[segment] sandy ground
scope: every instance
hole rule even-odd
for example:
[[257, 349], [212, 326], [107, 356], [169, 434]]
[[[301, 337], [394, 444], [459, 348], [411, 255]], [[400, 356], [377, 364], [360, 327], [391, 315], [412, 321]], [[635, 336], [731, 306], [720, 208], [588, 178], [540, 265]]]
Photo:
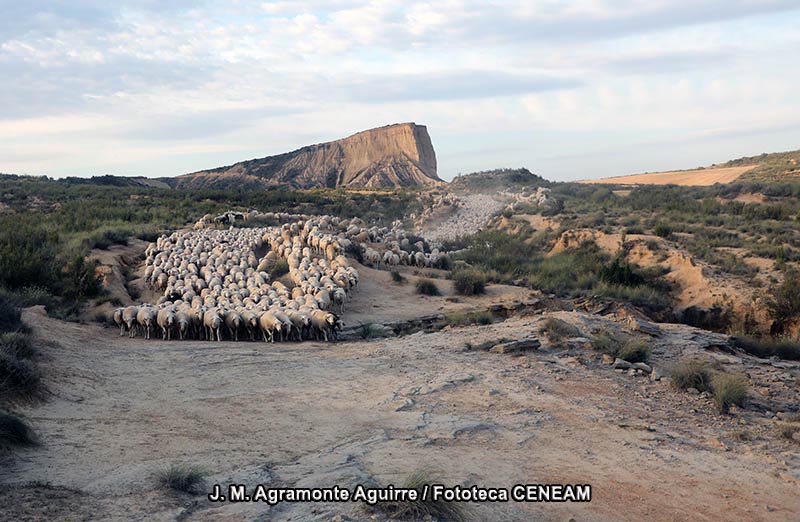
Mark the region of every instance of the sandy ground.
[[[355, 326], [361, 323], [384, 323], [408, 320], [428, 315], [464, 312], [487, 309], [491, 304], [508, 304], [528, 301], [537, 295], [530, 290], [520, 287], [501, 285], [488, 285], [485, 295], [467, 298], [459, 297], [454, 293], [452, 281], [443, 278], [447, 272], [442, 270], [418, 269], [411, 267], [395, 267], [407, 280], [404, 284], [393, 283], [389, 272], [371, 268], [355, 263], [360, 276], [359, 287], [348, 304], [342, 318], [346, 326]], [[441, 296], [420, 296], [415, 293], [415, 282], [422, 276], [431, 276], [434, 283], [441, 292]]]
[[[554, 343], [541, 333], [542, 312], [484, 326], [471, 326], [393, 338], [341, 343], [168, 342], [121, 338], [114, 329], [49, 319], [40, 307], [23, 313], [36, 336], [46, 388], [46, 401], [14, 406], [40, 433], [42, 446], [0, 455], [0, 520], [132, 520], [263, 521], [387, 520], [358, 504], [211, 504], [205, 497], [168, 492], [157, 483], [157, 474], [173, 464], [197, 465], [209, 472], [206, 486], [216, 483], [298, 487], [400, 483], [412, 470], [427, 468], [449, 485], [510, 487], [518, 483], [590, 483], [594, 498], [589, 504], [472, 504], [467, 507], [473, 520], [608, 521], [795, 520], [800, 514], [800, 454], [797, 443], [779, 438], [775, 413], [797, 410], [800, 364], [764, 361], [730, 355], [714, 348], [724, 338], [685, 326], [663, 325], [654, 345], [654, 366], [665, 370], [683, 354], [704, 355], [730, 371], [745, 372], [752, 384], [750, 408], [720, 416], [707, 396], [673, 391], [666, 382], [614, 370], [581, 340]], [[388, 272], [358, 265], [361, 282], [343, 317], [346, 324], [386, 323], [536, 299], [528, 289], [491, 284], [485, 297], [455, 297], [450, 280], [434, 279], [443, 296], [423, 297], [414, 293], [416, 278], [443, 276], [442, 271], [399, 268], [408, 282], [394, 284]], [[124, 292], [124, 265], [134, 268], [141, 245], [113, 248], [101, 257], [113, 295]], [[578, 312], [546, 312], [576, 326], [588, 338], [600, 330], [625, 328], [626, 321]], [[518, 357], [470, 349], [487, 340], [535, 338], [543, 347]], [[618, 247], [616, 237], [609, 236], [604, 248]]]
[[[49, 319], [40, 307], [23, 314], [39, 339], [50, 341], [40, 361], [50, 397], [44, 402], [20, 408], [41, 435], [43, 446], [0, 457], [0, 520], [331, 520], [342, 513], [352, 520], [386, 520], [352, 504], [210, 504], [204, 497], [172, 494], [157, 485], [155, 475], [173, 463], [197, 464], [210, 472], [208, 482], [293, 486], [351, 486], [365, 482], [397, 483], [419, 466], [436, 470], [448, 485], [512, 486], [517, 483], [590, 483], [594, 488], [591, 504], [491, 504], [470, 506], [474, 520], [711, 521], [723, 520], [794, 521], [800, 513], [800, 456], [795, 443], [777, 438], [772, 413], [797, 405], [798, 364], [772, 366], [769, 361], [748, 361], [706, 348], [719, 342], [720, 337], [687, 327], [665, 325], [654, 354], [655, 366], [666, 366], [682, 353], [703, 353], [734, 369], [747, 372], [754, 384], [753, 408], [726, 416], [716, 414], [709, 398], [673, 391], [665, 381], [653, 382], [646, 376], [615, 372], [588, 348], [555, 346], [539, 334], [542, 316], [519, 317], [500, 323], [370, 341], [334, 343], [167, 342], [122, 338], [113, 330]], [[518, 357], [471, 350], [465, 345], [503, 338], [516, 338], [541, 337], [543, 348]], [[580, 328], [584, 336], [617, 324], [590, 314], [562, 312], [554, 314]], [[374, 319], [395, 314], [380, 302], [393, 299], [387, 283], [382, 292], [365, 285], [360, 306], [378, 302]], [[433, 308], [430, 298], [416, 297], [421, 313]], [[740, 443], [735, 435], [745, 429], [753, 440]]]
[[672, 184], [690, 186], [706, 186], [718, 183], [728, 183], [734, 181], [747, 171], [752, 170], [756, 166], [747, 166], [743, 167], [713, 168], [679, 171], [673, 171], [630, 175], [591, 180], [583, 180], [579, 183], [602, 184], [618, 184], [659, 185]]

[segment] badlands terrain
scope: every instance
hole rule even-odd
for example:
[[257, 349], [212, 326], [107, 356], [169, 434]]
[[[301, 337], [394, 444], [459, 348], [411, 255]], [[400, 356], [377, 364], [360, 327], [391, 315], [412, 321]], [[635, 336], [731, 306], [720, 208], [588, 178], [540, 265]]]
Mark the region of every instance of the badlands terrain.
[[[610, 328], [637, 332], [626, 319], [578, 312], [549, 312], [539, 300], [511, 288], [497, 287], [472, 305], [528, 303], [516, 317], [487, 326], [454, 327], [388, 338], [327, 343], [169, 342], [122, 338], [109, 328], [68, 323], [47, 317], [41, 308], [29, 308], [23, 316], [46, 348], [41, 363], [47, 383], [47, 401], [24, 410], [42, 436], [42, 445], [2, 459], [3, 518], [16, 520], [385, 520], [362, 506], [330, 504], [211, 504], [203, 498], [166, 491], [156, 483], [157, 473], [177, 462], [207, 469], [209, 483], [247, 483], [305, 487], [399, 482], [418, 467], [432, 468], [447, 484], [504, 486], [527, 482], [592, 483], [594, 496], [590, 504], [514, 504], [469, 506], [474, 520], [790, 520], [797, 514], [800, 460], [795, 443], [772, 437], [774, 410], [796, 406], [798, 366], [729, 353], [724, 337], [682, 325], [657, 326], [652, 364], [659, 372], [686, 355], [706, 357], [728, 370], [746, 372], [756, 389], [753, 407], [727, 415], [718, 414], [707, 394], [691, 395], [673, 390], [668, 382], [639, 371], [615, 370], [587, 346], [586, 337]], [[443, 298], [422, 298], [409, 292], [392, 292], [391, 301], [380, 297], [389, 283], [386, 272], [365, 269], [364, 283], [343, 321], [398, 319], [398, 315], [438, 314], [456, 307]], [[503, 339], [540, 339], [541, 348], [518, 354], [493, 353], [479, 347]], [[576, 327], [573, 337], [553, 340], [541, 332], [546, 318], [556, 318]]]
[[[3, 207], [0, 329], [19, 306], [22, 321], [2, 333], [2, 407], [31, 427], [36, 445], [13, 445], [0, 429], [0, 520], [415, 520], [389, 509], [354, 503], [210, 503], [205, 495], [214, 483], [301, 487], [402, 484], [415, 473], [450, 486], [510, 487], [518, 483], [592, 484], [591, 503], [467, 503], [445, 520], [640, 521], [796, 520], [800, 514], [800, 430], [798, 316], [793, 290], [800, 257], [797, 185], [740, 180], [712, 186], [640, 186], [552, 183], [524, 169], [502, 169], [412, 188], [247, 191], [168, 188], [110, 177], [59, 181], [0, 176]], [[209, 337], [207, 329], [191, 329], [182, 341], [177, 324], [167, 325], [172, 341], [153, 323], [149, 340], [143, 339], [146, 322], [117, 326], [114, 312], [132, 307], [168, 313], [270, 316], [282, 312], [327, 318], [287, 337], [272, 321], [260, 322], [253, 342], [244, 326]], [[169, 469], [192, 470], [202, 479], [191, 488], [164, 484]], [[791, 172], [793, 158], [761, 158], [754, 171]], [[23, 370], [37, 379], [17, 382]]]

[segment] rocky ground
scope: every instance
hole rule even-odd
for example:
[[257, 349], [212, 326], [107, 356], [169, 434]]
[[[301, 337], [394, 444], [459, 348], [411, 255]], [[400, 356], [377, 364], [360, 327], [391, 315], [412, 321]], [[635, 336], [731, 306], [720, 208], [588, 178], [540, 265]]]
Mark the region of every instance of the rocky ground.
[[500, 213], [507, 204], [496, 197], [484, 194], [472, 194], [460, 196], [461, 204], [455, 211], [440, 221], [432, 221], [425, 224], [422, 232], [427, 239], [435, 241], [442, 241], [454, 239], [458, 237], [471, 235], [483, 229], [491, 218]]
[[[41, 434], [42, 446], [0, 457], [0, 520], [387, 520], [386, 516], [355, 504], [212, 504], [202, 497], [171, 493], [158, 485], [155, 475], [173, 463], [197, 465], [208, 471], [207, 482], [308, 486], [397, 483], [417, 468], [433, 469], [448, 485], [512, 486], [517, 483], [589, 483], [594, 487], [592, 503], [506, 504], [469, 505], [473, 520], [712, 521], [722, 520], [793, 521], [800, 515], [800, 445], [777, 434], [783, 418], [798, 408], [798, 364], [763, 360], [726, 351], [724, 337], [681, 325], [651, 325], [623, 316], [602, 316], [581, 312], [537, 312], [489, 325], [461, 327], [397, 337], [326, 344], [167, 342], [120, 338], [113, 329], [57, 321], [35, 307], [23, 315], [45, 347], [40, 361], [47, 386], [47, 401], [18, 408]], [[709, 396], [673, 391], [666, 379], [655, 380], [683, 355], [702, 355], [724, 369], [746, 373], [751, 385], [749, 408], [718, 414]], [[374, 306], [371, 322], [391, 318], [395, 307], [426, 314], [466, 304], [393, 291], [384, 272], [367, 270], [349, 322]], [[587, 338], [602, 330], [616, 330], [649, 337], [654, 345], [652, 371], [616, 369], [588, 346]], [[546, 317], [556, 317], [579, 329], [570, 338], [550, 339], [540, 331]], [[488, 349], [506, 340], [535, 340], [542, 346], [515, 354]], [[499, 289], [476, 305], [522, 298]]]

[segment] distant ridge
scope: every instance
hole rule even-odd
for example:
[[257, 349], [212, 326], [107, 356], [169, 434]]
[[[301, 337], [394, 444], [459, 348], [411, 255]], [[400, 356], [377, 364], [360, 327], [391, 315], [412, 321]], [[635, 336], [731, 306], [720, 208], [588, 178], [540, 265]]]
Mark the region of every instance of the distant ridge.
[[348, 187], [360, 187], [371, 188], [434, 185], [444, 183], [438, 176], [435, 153], [426, 126], [411, 123], [401, 123], [363, 131], [343, 139], [304, 147], [288, 153], [240, 162], [232, 165], [197, 172], [163, 180], [177, 189], [209, 188], [279, 188], [296, 189]]
[[800, 181], [800, 150], [786, 152], [766, 153], [755, 156], [740, 158], [723, 163], [695, 169], [637, 174], [579, 181], [580, 183], [599, 184], [644, 185], [664, 185], [669, 184], [691, 186], [708, 186], [717, 183], [730, 183], [734, 181], [783, 182], [795, 182]]

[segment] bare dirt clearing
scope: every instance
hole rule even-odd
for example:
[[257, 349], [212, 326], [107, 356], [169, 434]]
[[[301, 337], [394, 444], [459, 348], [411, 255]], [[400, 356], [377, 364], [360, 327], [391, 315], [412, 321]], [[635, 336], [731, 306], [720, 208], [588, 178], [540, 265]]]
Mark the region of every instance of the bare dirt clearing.
[[[35, 520], [66, 512], [74, 519], [137, 520], [329, 520], [339, 512], [360, 520], [370, 519], [360, 506], [327, 504], [211, 504], [203, 497], [176, 496], [157, 488], [154, 475], [174, 462], [198, 465], [210, 471], [209, 482], [309, 486], [353, 485], [365, 481], [398, 482], [419, 465], [438, 468], [449, 483], [503, 486], [529, 482], [591, 483], [594, 487], [591, 504], [519, 504], [475, 506], [473, 512], [478, 520], [733, 520], [790, 520], [797, 516], [800, 460], [794, 445], [770, 436], [771, 420], [751, 410], [724, 417], [715, 413], [708, 398], [675, 392], [665, 383], [611, 371], [590, 351], [548, 346], [520, 357], [465, 350], [465, 343], [537, 335], [541, 317], [533, 316], [490, 325], [367, 342], [282, 344], [143, 341], [117, 337], [111, 329], [66, 323], [46, 317], [40, 308], [26, 310], [24, 318], [41, 338], [59, 340], [42, 362], [52, 398], [25, 412], [44, 439], [42, 447], [2, 458], [3, 516], [8, 520]], [[703, 352], [714, 336], [684, 326], [663, 326], [665, 333], [654, 364], [664, 364], [682, 352]], [[768, 380], [769, 368], [747, 362], [748, 373], [777, 401], [791, 400], [781, 380]], [[597, 316], [564, 311], [556, 315], [579, 326], [586, 336], [601, 325]], [[732, 434], [746, 428], [755, 439], [746, 443], [733, 441]], [[719, 353], [723, 363], [742, 368], [742, 360]]]
[[698, 169], [683, 171], [672, 171], [621, 176], [592, 180], [583, 180], [579, 183], [600, 184], [660, 185], [671, 184], [689, 186], [708, 186], [718, 183], [729, 183], [735, 180], [745, 173], [757, 167], [752, 166]]

